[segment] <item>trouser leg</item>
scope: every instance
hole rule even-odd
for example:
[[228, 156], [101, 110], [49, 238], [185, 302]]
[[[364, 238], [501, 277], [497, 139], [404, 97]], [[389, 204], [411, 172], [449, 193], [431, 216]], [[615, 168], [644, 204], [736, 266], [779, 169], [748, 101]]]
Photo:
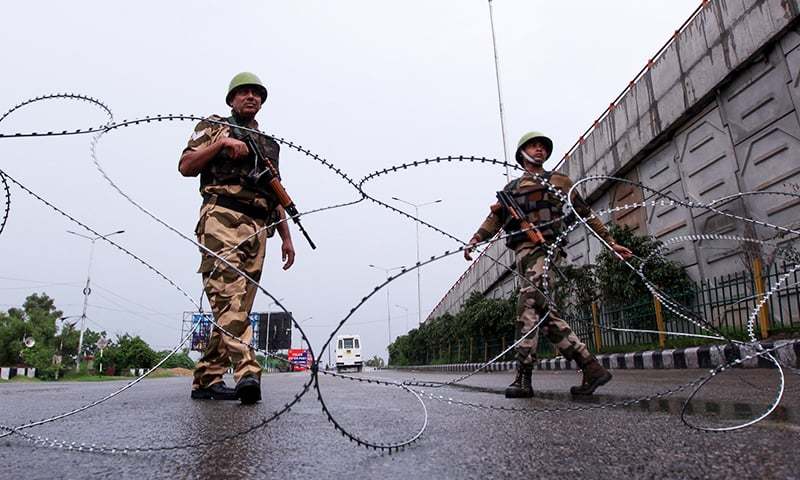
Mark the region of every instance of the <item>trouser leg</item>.
[[222, 381], [222, 377], [226, 370], [229, 363], [227, 352], [224, 345], [221, 340], [222, 334], [215, 326], [210, 333], [206, 348], [203, 355], [196, 365], [194, 370], [193, 389], [202, 388], [206, 388], [214, 384]]
[[[214, 261], [212, 257], [206, 254], [201, 265], [205, 290], [216, 323], [231, 335], [224, 334], [215, 328], [212, 332], [205, 354], [195, 369], [195, 384], [204, 387], [218, 382], [232, 362], [234, 365], [234, 377], [236, 381], [249, 374], [260, 378], [261, 368], [250, 345], [254, 336], [249, 317], [258, 288], [224, 263]], [[210, 210], [201, 220], [198, 230], [198, 241], [257, 282], [260, 278], [264, 259], [266, 236], [265, 231], [256, 236], [251, 236], [261, 225], [240, 214], [224, 211]]]
[[[586, 346], [574, 333], [566, 321], [559, 317], [557, 312], [548, 302], [544, 294], [545, 260], [545, 252], [539, 249], [518, 252], [517, 264], [519, 272], [529, 281], [523, 283], [520, 291], [517, 308], [517, 326], [518, 338], [533, 329], [540, 320], [549, 312], [540, 326], [545, 335], [561, 352], [564, 357], [582, 364], [589, 361], [592, 357]], [[536, 331], [517, 346], [517, 358], [521, 365], [532, 365], [536, 358], [536, 349], [538, 345], [538, 336]], [[552, 285], [552, 277], [548, 276], [548, 285]]]
[[[225, 369], [233, 362], [234, 368], [234, 377], [237, 382], [243, 375], [252, 374], [260, 377], [261, 368], [257, 360], [254, 352], [249, 346], [252, 340], [253, 332], [249, 316], [257, 289], [243, 278], [234, 272], [223, 273], [222, 279], [209, 278], [206, 290], [208, 299], [218, 325], [237, 338], [223, 334], [219, 335], [220, 348], [227, 353], [227, 360], [223, 366], [217, 367]], [[253, 279], [258, 281], [257, 277]]]

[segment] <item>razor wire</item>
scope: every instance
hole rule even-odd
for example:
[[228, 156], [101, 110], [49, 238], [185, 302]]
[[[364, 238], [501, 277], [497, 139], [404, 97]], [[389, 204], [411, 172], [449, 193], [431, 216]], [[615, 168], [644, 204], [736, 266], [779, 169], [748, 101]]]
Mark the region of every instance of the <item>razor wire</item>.
[[[30, 435], [22, 431], [83, 412], [118, 395], [141, 381], [182, 347], [199, 324], [158, 364], [120, 389], [100, 399], [65, 413], [14, 427], [0, 425], [0, 438], [14, 433], [35, 444], [80, 451], [111, 453], [150, 452], [208, 446], [260, 429], [290, 410], [311, 388], [315, 389], [323, 412], [337, 431], [350, 440], [364, 447], [390, 452], [402, 449], [421, 438], [428, 424], [428, 413], [422, 397], [440, 401], [444, 398], [411, 387], [435, 388], [455, 385], [480, 372], [512, 350], [529, 335], [536, 333], [549, 314], [543, 315], [536, 326], [498, 355], [472, 372], [447, 382], [389, 382], [367, 379], [367, 383], [377, 383], [402, 389], [416, 398], [425, 414], [420, 430], [405, 441], [385, 443], [365, 439], [349, 431], [336, 420], [325, 402], [319, 383], [319, 373], [340, 378], [361, 379], [319, 370], [319, 358], [345, 323], [376, 293], [401, 276], [452, 255], [477, 248], [488, 259], [537, 289], [527, 278], [488, 254], [485, 249], [493, 243], [525, 231], [504, 232], [501, 236], [472, 245], [434, 225], [383, 202], [365, 191], [365, 185], [376, 178], [413, 168], [446, 163], [476, 163], [521, 170], [518, 166], [485, 157], [451, 156], [432, 158], [382, 169], [367, 175], [357, 182], [331, 162], [299, 144], [273, 135], [275, 141], [319, 163], [352, 187], [359, 194], [356, 199], [299, 213], [296, 217], [352, 206], [367, 200], [419, 224], [457, 243], [458, 247], [415, 264], [396, 275], [390, 275], [365, 296], [341, 319], [320, 350], [320, 356], [313, 355], [312, 344], [297, 321], [292, 321], [315, 360], [310, 370], [310, 377], [299, 393], [279, 410], [244, 430], [202, 442], [148, 447], [92, 445]], [[784, 390], [783, 364], [771, 354], [779, 347], [764, 348], [755, 340], [754, 323], [759, 311], [790, 275], [800, 267], [797, 263], [760, 300], [748, 319], [748, 331], [755, 353], [711, 370], [709, 375], [654, 395], [591, 407], [574, 407], [532, 410], [531, 413], [551, 413], [586, 409], [623, 407], [693, 388], [681, 415], [682, 422], [691, 427], [711, 431], [728, 431], [750, 426], [766, 418], [779, 404]], [[721, 429], [710, 429], [690, 424], [685, 418], [686, 405], [709, 380], [719, 373], [746, 360], [763, 356], [780, 370], [778, 394], [766, 413], [743, 424]], [[266, 295], [283, 311], [289, 313], [276, 297], [229, 262], [225, 251], [213, 252], [167, 223], [135, 200], [112, 180], [100, 163], [97, 146], [103, 136], [119, 128], [166, 121], [204, 121], [231, 126], [226, 122], [193, 115], [171, 114], [114, 122], [111, 110], [100, 101], [88, 96], [66, 93], [39, 96], [16, 105], [0, 116], [0, 123], [14, 112], [33, 103], [52, 100], [75, 100], [88, 102], [103, 111], [109, 119], [104, 125], [85, 129], [5, 134], [0, 133], [0, 139], [92, 134], [90, 156], [100, 175], [125, 199], [152, 220], [215, 259], [214, 268], [230, 269]], [[717, 205], [730, 201], [735, 195], [704, 203], [682, 201], [640, 183], [614, 177], [596, 176], [581, 179], [565, 194], [543, 177], [533, 174], [534, 178], [561, 199], [578, 220], [564, 230], [552, 244], [546, 246], [545, 272], [542, 293], [551, 305], [556, 305], [548, 290], [548, 272], [568, 233], [580, 226], [587, 228], [607, 248], [611, 247], [588, 226], [588, 219], [580, 216], [572, 202], [574, 189], [586, 181], [625, 182], [664, 198], [602, 210], [591, 214], [598, 217], [626, 209], [669, 204], [691, 209], [700, 208], [787, 234], [798, 235], [798, 230], [721, 211]], [[728, 340], [711, 323], [692, 314], [649, 281], [643, 269], [650, 257], [661, 254], [661, 250], [642, 260], [638, 268], [623, 260], [640, 278], [655, 297], [659, 298], [668, 310], [686, 320], [718, 335], [702, 335], [672, 332], [666, 334]], [[67, 219], [96, 235], [96, 231], [0, 170], [5, 200], [0, 227], [1, 234], [9, 217], [11, 195], [9, 182]], [[112, 240], [100, 238], [140, 263], [180, 292], [202, 312], [202, 292], [199, 303], [151, 264]], [[719, 235], [695, 235], [667, 241], [733, 240], [769, 243], [761, 240]], [[265, 355], [286, 360], [249, 345], [211, 319], [212, 323], [221, 333]], [[738, 195], [773, 194], [788, 195], [800, 198], [797, 194], [782, 192], [747, 192]], [[508, 411], [529, 411], [516, 407], [500, 407], [482, 406], [491, 410]], [[287, 217], [257, 230], [253, 235], [292, 219]], [[448, 400], [449, 404], [476, 406], [469, 402]], [[265, 135], [258, 130], [238, 127], [255, 135]], [[654, 334], [660, 332], [637, 329], [623, 330]]]

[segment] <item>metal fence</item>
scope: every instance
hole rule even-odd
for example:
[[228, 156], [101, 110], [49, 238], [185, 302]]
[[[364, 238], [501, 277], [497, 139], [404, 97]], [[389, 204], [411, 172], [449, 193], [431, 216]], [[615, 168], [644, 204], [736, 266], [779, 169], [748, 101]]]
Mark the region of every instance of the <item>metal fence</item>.
[[[679, 305], [678, 311], [700, 323], [708, 322], [727, 336], [743, 337], [746, 333], [746, 325], [763, 293], [778, 285], [782, 276], [789, 273], [775, 293], [769, 297], [765, 307], [755, 320], [755, 334], [764, 339], [770, 331], [800, 331], [800, 276], [796, 270], [790, 274], [791, 264], [774, 264], [762, 272], [760, 285], [752, 271], [744, 271], [717, 277], [694, 284], [691, 291], [682, 297], [670, 299]], [[627, 346], [666, 344], [657, 334], [632, 332], [626, 330], [644, 330], [704, 334], [710, 333], [696, 324], [677, 315], [662, 305], [660, 310], [653, 298], [640, 303], [618, 307], [600, 305], [575, 312], [567, 312], [563, 315], [579, 338], [594, 352], [617, 349]], [[440, 342], [421, 353], [416, 363], [434, 364], [474, 362], [485, 362], [499, 354], [516, 340], [512, 331], [502, 337], [485, 339], [477, 337]], [[549, 357], [555, 354], [553, 345], [542, 336], [539, 341], [537, 353], [541, 357]], [[514, 351], [504, 356], [501, 360], [514, 360]], [[671, 336], [661, 336], [669, 344]], [[752, 270], [758, 272], [760, 267]]]

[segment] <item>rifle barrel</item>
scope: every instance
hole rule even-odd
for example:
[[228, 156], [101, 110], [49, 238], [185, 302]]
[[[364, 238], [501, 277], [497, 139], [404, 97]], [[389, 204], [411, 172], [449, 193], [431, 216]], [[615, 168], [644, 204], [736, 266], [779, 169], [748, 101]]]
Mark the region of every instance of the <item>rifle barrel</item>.
[[248, 148], [252, 150], [254, 155], [262, 160], [270, 174], [268, 183], [273, 193], [286, 212], [292, 219], [308, 242], [312, 249], [316, 249], [316, 246], [302, 225], [298, 216], [299, 213], [293, 201], [278, 178], [276, 170], [269, 159], [263, 155], [258, 145], [250, 134], [246, 134], [245, 137]]

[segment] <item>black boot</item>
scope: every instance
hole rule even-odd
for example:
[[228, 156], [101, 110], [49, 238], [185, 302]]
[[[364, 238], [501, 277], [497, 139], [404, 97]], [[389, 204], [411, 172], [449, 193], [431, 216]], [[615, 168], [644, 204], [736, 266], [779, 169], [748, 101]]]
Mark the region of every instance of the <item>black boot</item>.
[[235, 400], [238, 398], [234, 390], [234, 389], [228, 387], [222, 382], [218, 382], [209, 387], [193, 389], [191, 392], [191, 398], [194, 399], [228, 400]]
[[532, 372], [532, 365], [518, 365], [517, 371], [517, 375], [513, 383], [506, 388], [505, 393], [505, 398], [528, 398], [533, 397], [533, 392], [531, 384]]
[[242, 404], [253, 404], [261, 400], [260, 380], [254, 375], [246, 375], [238, 381], [235, 390], [237, 398], [239, 398]]
[[592, 395], [597, 388], [609, 382], [612, 378], [612, 374], [607, 370], [593, 357], [580, 367], [583, 373], [582, 385], [571, 387], [570, 391], [572, 395], [581, 395], [585, 396]]

